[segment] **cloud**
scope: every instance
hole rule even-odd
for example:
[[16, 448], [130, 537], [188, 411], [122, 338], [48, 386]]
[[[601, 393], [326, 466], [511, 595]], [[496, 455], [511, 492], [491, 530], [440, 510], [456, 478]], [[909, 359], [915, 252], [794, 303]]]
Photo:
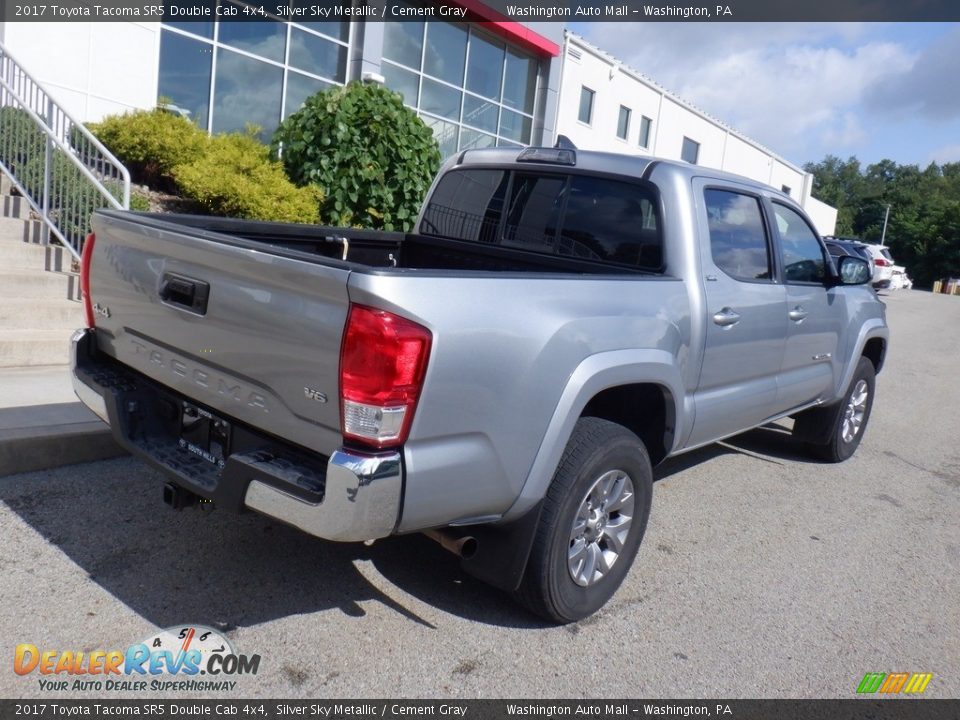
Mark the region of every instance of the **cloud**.
[[940, 164], [960, 162], [960, 144], [952, 144], [933, 150], [927, 160], [928, 163], [933, 162]]
[[836, 147], [848, 147], [861, 144], [865, 140], [867, 135], [862, 126], [859, 117], [853, 112], [843, 113], [842, 119], [839, 125], [829, 127], [823, 131], [823, 140], [826, 145]]
[[879, 112], [892, 112], [900, 116], [917, 113], [936, 120], [947, 120], [960, 118], [960, 93], [956, 92], [958, 70], [960, 70], [960, 25], [934, 42], [919, 55], [907, 72], [892, 75], [886, 82], [875, 85], [866, 95], [866, 107]]
[[816, 158], [823, 153], [846, 154], [854, 152], [869, 139], [857, 112], [866, 92], [913, 68], [917, 57], [898, 43], [871, 40], [876, 30], [860, 24], [785, 23], [781, 24], [725, 24], [721, 33], [715, 25], [647, 23], [630, 27], [605, 24], [597, 41], [603, 48], [680, 96], [785, 157], [799, 163]]

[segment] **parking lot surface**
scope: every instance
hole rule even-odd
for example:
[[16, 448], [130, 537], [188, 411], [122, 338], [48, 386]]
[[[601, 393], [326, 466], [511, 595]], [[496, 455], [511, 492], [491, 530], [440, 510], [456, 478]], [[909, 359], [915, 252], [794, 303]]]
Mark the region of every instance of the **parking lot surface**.
[[[852, 697], [865, 672], [933, 672], [926, 696], [960, 698], [960, 298], [901, 290], [886, 297], [892, 341], [867, 433], [855, 458], [838, 466], [809, 461], [783, 429], [764, 428], [669, 461], [657, 470], [652, 516], [637, 562], [620, 591], [600, 614], [572, 626], [544, 625], [500, 593], [462, 574], [455, 558], [421, 535], [393, 538], [369, 546], [326, 543], [254, 514], [169, 510], [161, 501], [161, 476], [131, 457], [0, 478], [0, 634], [6, 661], [0, 665], [0, 697], [143, 697], [126, 692], [42, 692], [36, 672], [20, 677], [9, 664], [18, 643], [59, 650], [123, 649], [165, 627], [199, 623], [223, 631], [240, 653], [261, 655], [259, 674], [240, 677], [227, 697]], [[186, 692], [165, 697], [218, 696]]]

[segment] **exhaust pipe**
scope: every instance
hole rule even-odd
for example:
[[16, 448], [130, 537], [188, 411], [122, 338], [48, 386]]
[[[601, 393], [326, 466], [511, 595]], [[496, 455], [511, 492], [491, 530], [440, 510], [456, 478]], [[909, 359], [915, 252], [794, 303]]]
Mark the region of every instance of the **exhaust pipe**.
[[425, 536], [435, 541], [445, 549], [461, 558], [468, 559], [475, 555], [478, 547], [478, 542], [473, 536], [457, 536], [445, 530], [431, 529], [421, 531]]

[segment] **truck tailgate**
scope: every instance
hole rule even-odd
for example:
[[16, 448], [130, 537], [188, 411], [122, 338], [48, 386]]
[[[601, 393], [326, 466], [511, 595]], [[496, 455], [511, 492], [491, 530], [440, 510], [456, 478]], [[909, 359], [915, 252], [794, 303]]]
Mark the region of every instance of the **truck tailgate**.
[[338, 371], [341, 337], [349, 306], [347, 287], [349, 269], [303, 252], [273, 249], [268, 244], [193, 229], [153, 219], [102, 212], [95, 215], [92, 223], [96, 238], [90, 273], [90, 295], [94, 304], [98, 348], [132, 368], [200, 403], [259, 429], [324, 454], [332, 453], [341, 442], [338, 393]]

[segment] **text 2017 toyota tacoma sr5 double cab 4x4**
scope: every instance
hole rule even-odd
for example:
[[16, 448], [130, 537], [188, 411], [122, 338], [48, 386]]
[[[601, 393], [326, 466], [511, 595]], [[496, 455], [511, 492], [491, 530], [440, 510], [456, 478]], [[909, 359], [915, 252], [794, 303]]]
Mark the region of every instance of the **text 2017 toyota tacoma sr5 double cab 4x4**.
[[844, 256], [835, 265], [802, 209], [777, 191], [741, 178], [686, 164], [564, 149], [468, 150], [445, 163], [410, 234], [209, 218], [101, 211], [84, 248], [82, 279], [89, 327], [74, 335], [74, 385], [80, 398], [111, 425], [119, 443], [167, 475], [164, 496], [176, 508], [203, 500], [232, 510], [253, 509], [327, 540], [361, 541], [423, 530], [459, 553], [466, 571], [516, 595], [529, 609], [556, 621], [574, 621], [598, 610], [621, 584], [638, 550], [651, 508], [652, 463], [783, 417], [794, 416], [794, 433], [829, 462], [849, 458], [863, 437], [888, 340], [884, 309], [872, 290], [866, 261]]

